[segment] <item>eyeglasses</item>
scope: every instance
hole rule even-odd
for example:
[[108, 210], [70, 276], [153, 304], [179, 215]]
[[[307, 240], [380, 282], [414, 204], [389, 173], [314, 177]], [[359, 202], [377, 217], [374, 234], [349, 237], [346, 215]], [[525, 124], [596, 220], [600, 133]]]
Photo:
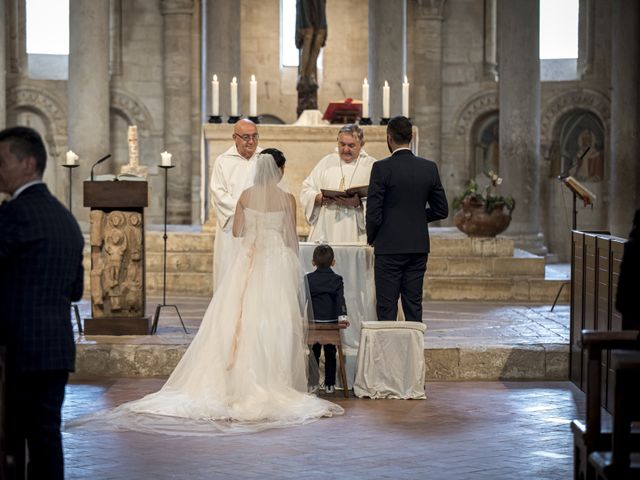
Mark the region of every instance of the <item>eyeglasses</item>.
[[250, 141], [251, 140], [255, 142], [256, 141], [259, 139], [259, 134], [255, 133], [257, 134], [248, 135], [250, 134], [238, 135], [240, 134], [234, 134], [234, 136], [239, 138], [243, 140], [245, 143]]

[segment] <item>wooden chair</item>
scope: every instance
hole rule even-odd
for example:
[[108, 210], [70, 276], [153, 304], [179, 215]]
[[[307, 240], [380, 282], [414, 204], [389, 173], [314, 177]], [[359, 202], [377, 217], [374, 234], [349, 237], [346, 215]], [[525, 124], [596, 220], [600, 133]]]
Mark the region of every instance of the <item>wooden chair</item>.
[[[611, 363], [615, 379], [615, 394], [613, 410], [613, 425], [610, 450], [593, 452], [589, 457], [589, 463], [596, 471], [596, 478], [608, 480], [619, 479], [640, 479], [640, 454], [632, 462], [631, 455], [634, 450], [632, 442], [631, 422], [640, 419], [640, 350], [629, 351], [613, 350], [611, 357]], [[637, 445], [634, 451], [638, 452]]]
[[341, 339], [340, 331], [348, 327], [348, 322], [324, 323], [318, 323], [310, 321], [308, 326], [307, 345], [314, 345], [315, 343], [326, 344], [332, 344], [337, 347], [338, 357], [344, 395], [345, 399], [349, 397], [349, 388], [346, 376], [346, 368]]
[[[610, 451], [612, 440], [611, 432], [603, 432], [601, 425], [602, 356], [603, 350], [616, 349], [635, 350], [640, 348], [640, 331], [600, 331], [582, 330], [582, 346], [587, 350], [586, 407], [586, 416], [585, 423], [575, 419], [571, 425], [574, 438], [574, 480], [592, 480], [596, 478], [595, 470], [589, 462], [589, 455], [595, 451]], [[637, 451], [640, 446], [640, 433], [634, 432], [631, 436], [631, 449]]]

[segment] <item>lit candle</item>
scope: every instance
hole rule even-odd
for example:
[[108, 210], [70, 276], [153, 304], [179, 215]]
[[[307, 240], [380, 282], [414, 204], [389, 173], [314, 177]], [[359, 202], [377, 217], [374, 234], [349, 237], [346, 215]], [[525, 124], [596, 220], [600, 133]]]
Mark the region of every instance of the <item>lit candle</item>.
[[409, 83], [407, 78], [405, 75], [404, 80], [402, 87], [402, 116], [409, 118]]
[[214, 73], [211, 84], [212, 88], [212, 116], [219, 116], [219, 82], [217, 77]]
[[257, 117], [257, 83], [255, 75], [251, 75], [250, 86], [250, 117]]
[[382, 111], [383, 109], [382, 117], [385, 118], [390, 118], [389, 112], [390, 108], [390, 88], [388, 82], [385, 80], [383, 88], [383, 104]]
[[66, 154], [66, 164], [69, 165], [78, 165], [78, 159], [79, 159], [78, 155], [73, 152], [74, 151], [69, 150]]
[[237, 79], [234, 75], [230, 84], [230, 93], [231, 107], [231, 111], [230, 116], [234, 117], [238, 116], [238, 88]]
[[161, 153], [161, 165], [167, 167], [173, 166], [172, 165], [172, 154], [166, 151], [165, 151]]
[[366, 77], [362, 85], [362, 118], [369, 118], [369, 85]]

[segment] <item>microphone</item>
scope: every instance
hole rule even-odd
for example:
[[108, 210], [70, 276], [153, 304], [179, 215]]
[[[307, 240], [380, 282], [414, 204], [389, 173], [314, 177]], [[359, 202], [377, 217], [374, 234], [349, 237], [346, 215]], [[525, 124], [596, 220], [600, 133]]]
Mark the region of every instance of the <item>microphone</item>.
[[94, 181], [94, 168], [99, 164], [111, 157], [111, 154], [108, 154], [106, 155], [98, 160], [98, 161], [94, 163], [91, 169], [91, 175], [90, 177], [91, 181]]
[[[592, 146], [587, 146], [583, 153], [579, 155], [576, 161], [571, 161], [571, 162], [568, 168], [557, 177], [560, 181], [567, 177], [570, 170], [576, 166], [578, 160], [582, 160], [590, 150]], [[571, 158], [565, 155], [563, 153], [561, 157], [569, 159]]]

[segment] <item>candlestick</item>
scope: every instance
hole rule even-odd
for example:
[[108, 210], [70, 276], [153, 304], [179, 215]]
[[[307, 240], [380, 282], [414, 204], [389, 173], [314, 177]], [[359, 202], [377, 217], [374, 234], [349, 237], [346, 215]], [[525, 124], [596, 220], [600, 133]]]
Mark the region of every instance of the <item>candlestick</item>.
[[237, 79], [234, 75], [230, 84], [230, 91], [231, 109], [230, 116], [233, 117], [238, 117], [238, 93], [237, 86], [238, 88]]
[[249, 113], [251, 117], [257, 117], [257, 83], [255, 75], [251, 75], [250, 86], [250, 104]]
[[405, 75], [404, 80], [402, 87], [402, 115], [407, 118], [409, 118], [409, 83], [407, 78]]
[[383, 88], [383, 106], [382, 111], [383, 109], [382, 117], [385, 118], [390, 118], [389, 112], [390, 110], [390, 88], [388, 82], [385, 80]]
[[166, 151], [165, 151], [161, 153], [161, 166], [165, 167], [169, 167], [172, 166], [172, 154]]
[[214, 74], [211, 84], [212, 88], [212, 113], [211, 115], [215, 117], [219, 116], [219, 82], [216, 74]]
[[366, 77], [362, 85], [362, 118], [369, 118], [369, 85]]
[[66, 154], [66, 165], [78, 165], [78, 159], [79, 159], [78, 155], [73, 152], [74, 151], [69, 150]]

